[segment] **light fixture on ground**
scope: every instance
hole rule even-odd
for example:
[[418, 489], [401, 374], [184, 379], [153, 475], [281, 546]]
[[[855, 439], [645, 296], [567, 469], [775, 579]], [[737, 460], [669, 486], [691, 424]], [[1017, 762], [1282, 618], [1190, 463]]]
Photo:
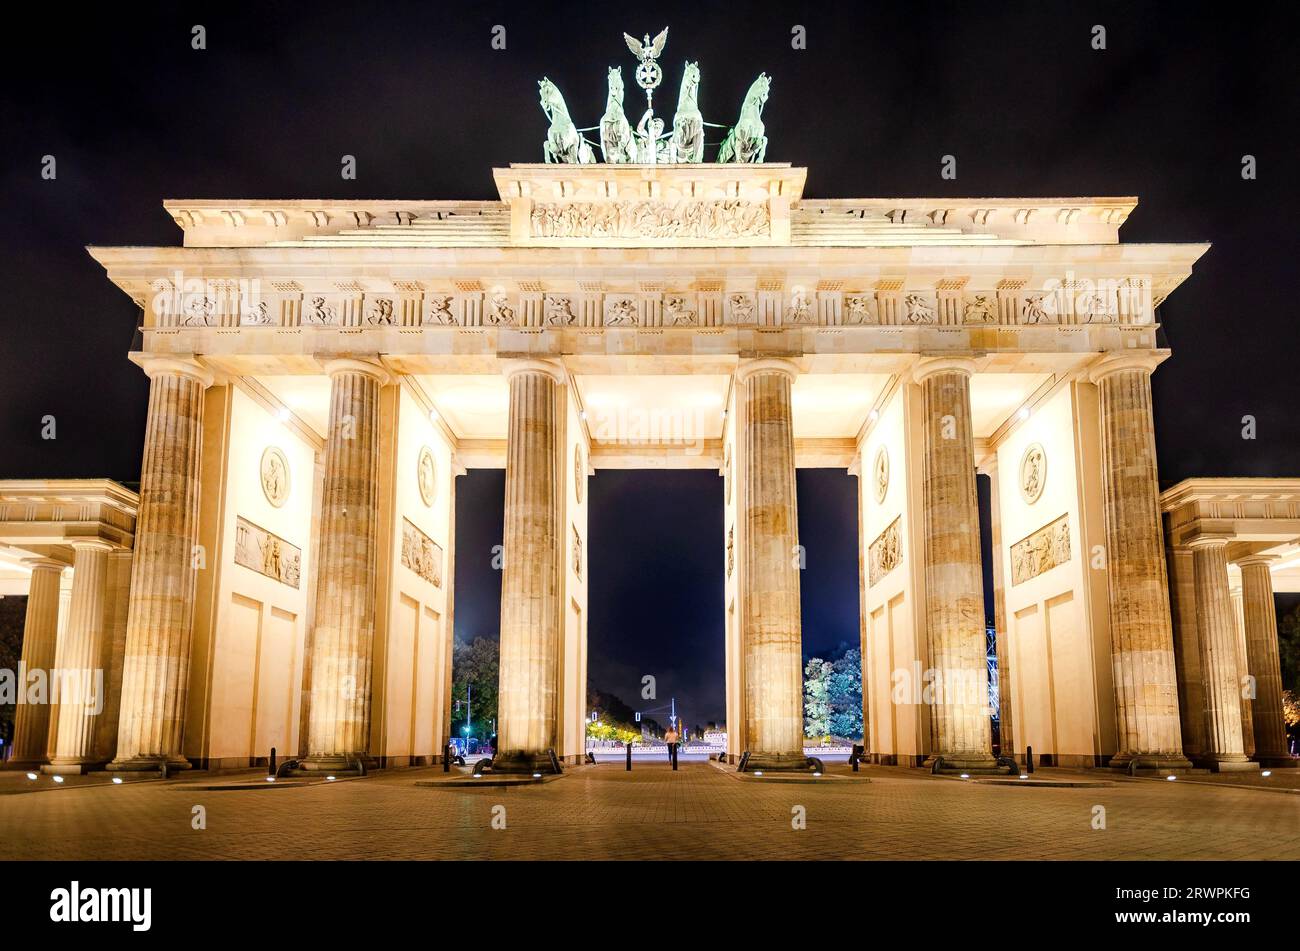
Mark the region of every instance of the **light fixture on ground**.
[[119, 777], [112, 777], [112, 783], [120, 785], [124, 781]]
[[29, 771], [26, 775], [29, 780], [33, 781], [37, 780], [38, 776], [37, 774]]
[[55, 783], [61, 784], [64, 782], [64, 778], [60, 775], [53, 775], [53, 779]]

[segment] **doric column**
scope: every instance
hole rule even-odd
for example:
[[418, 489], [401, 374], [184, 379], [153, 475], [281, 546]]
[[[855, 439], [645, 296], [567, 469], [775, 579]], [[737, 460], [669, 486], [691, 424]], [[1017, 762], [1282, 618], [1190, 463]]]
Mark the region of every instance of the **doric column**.
[[935, 672], [935, 693], [931, 725], [931, 757], [942, 757], [945, 766], [966, 769], [995, 767], [992, 757], [979, 520], [970, 401], [970, 380], [974, 362], [957, 358], [922, 359], [914, 377], [921, 388], [924, 425], [922, 489], [922, 511], [924, 534], [926, 618], [931, 666]]
[[105, 612], [109, 555], [114, 546], [98, 539], [73, 540], [74, 558], [71, 602], [67, 627], [59, 639], [57, 661], [61, 680], [56, 737], [50, 761], [42, 771], [54, 773], [80, 773], [94, 762], [94, 738], [98, 714], [107, 699], [102, 695], [106, 675], [101, 665], [106, 616]]
[[506, 363], [510, 394], [504, 512], [498, 707], [498, 750], [494, 758], [494, 772], [551, 772], [548, 752], [557, 744], [557, 666], [563, 629], [562, 585], [564, 529], [560, 521], [563, 501], [562, 454], [563, 368], [545, 361], [521, 360]]
[[1275, 559], [1271, 556], [1256, 555], [1238, 560], [1242, 575], [1242, 590], [1247, 652], [1246, 667], [1255, 684], [1252, 718], [1255, 743], [1254, 760], [1265, 766], [1297, 766], [1297, 761], [1288, 755], [1282, 703], [1282, 690], [1275, 602], [1269, 565]]
[[1139, 768], [1185, 768], [1190, 765], [1182, 753], [1168, 585], [1162, 534], [1151, 396], [1150, 375], [1160, 358], [1158, 354], [1121, 354], [1108, 355], [1092, 370], [1091, 379], [1099, 389], [1104, 502], [1113, 672], [1117, 701], [1117, 751], [1109, 765], [1126, 768], [1135, 759]]
[[1247, 646], [1244, 623], [1244, 613], [1243, 592], [1240, 587], [1230, 588], [1230, 596], [1236, 649], [1238, 690], [1242, 730], [1243, 751], [1247, 758], [1253, 758], [1255, 751], [1252, 702], [1249, 692], [1245, 688], [1245, 679], [1248, 674]]
[[[56, 661], [61, 576], [65, 565], [42, 557], [23, 561], [31, 570], [21, 655], [20, 676], [16, 685], [20, 701], [15, 709], [15, 724], [12, 755], [8, 764], [15, 768], [36, 766], [48, 762], [48, 743], [51, 715], [49, 678]], [[34, 673], [45, 680], [46, 688], [43, 696], [29, 696], [28, 686]], [[27, 700], [40, 700], [34, 704]]]
[[372, 766], [369, 750], [379, 508], [379, 390], [391, 380], [386, 370], [375, 362], [338, 358], [323, 365], [332, 383], [324, 463], [311, 668], [310, 703], [307, 751], [303, 769], [338, 772], [354, 769], [357, 760]]
[[742, 409], [738, 420], [743, 507], [738, 517], [744, 520], [742, 594], [744, 703], [750, 769], [804, 768], [803, 737], [800, 582], [796, 548], [798, 544], [797, 509], [791, 393], [796, 368], [786, 361], [765, 359], [742, 364], [736, 375]]
[[148, 358], [143, 367], [151, 379], [125, 650], [117, 752], [109, 770], [155, 769], [165, 762], [173, 768], [188, 768], [181, 746], [186, 702], [194, 601], [204, 391], [214, 381], [210, 372], [191, 359]]
[[1193, 552], [1197, 613], [1197, 626], [1204, 702], [1205, 748], [1200, 758], [1205, 765], [1218, 769], [1248, 764], [1243, 745], [1236, 631], [1227, 572], [1226, 547], [1230, 537], [1221, 535], [1203, 534], [1188, 540]]

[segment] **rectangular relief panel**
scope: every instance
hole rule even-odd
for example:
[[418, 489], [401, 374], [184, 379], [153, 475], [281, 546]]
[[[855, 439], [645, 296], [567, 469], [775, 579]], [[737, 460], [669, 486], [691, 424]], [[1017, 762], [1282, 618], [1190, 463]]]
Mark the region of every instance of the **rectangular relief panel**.
[[1018, 585], [1069, 561], [1071, 556], [1071, 544], [1068, 514], [1064, 514], [1013, 545], [1011, 549], [1012, 584]]
[[242, 517], [237, 517], [235, 563], [297, 589], [300, 585], [301, 551], [298, 547]]
[[435, 587], [441, 588], [442, 582], [444, 553], [442, 547], [411, 522], [404, 518], [403, 523], [402, 548], [401, 561], [404, 566]]

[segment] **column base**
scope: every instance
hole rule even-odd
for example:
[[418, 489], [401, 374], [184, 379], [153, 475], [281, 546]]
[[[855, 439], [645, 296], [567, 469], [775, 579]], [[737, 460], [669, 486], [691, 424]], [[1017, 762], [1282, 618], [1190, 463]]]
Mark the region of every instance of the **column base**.
[[1257, 771], [1261, 768], [1258, 762], [1247, 759], [1244, 754], [1229, 754], [1223, 755], [1207, 754], [1198, 758], [1196, 765], [1217, 772], [1242, 772]]
[[1003, 775], [1009, 773], [1009, 766], [999, 764], [992, 754], [979, 751], [966, 751], [957, 753], [931, 754], [921, 763], [922, 767], [941, 773], [970, 773]]
[[[545, 775], [558, 773], [553, 763], [550, 750], [542, 751], [506, 751], [493, 756], [491, 770], [493, 774], [521, 774], [532, 775], [538, 773]], [[468, 757], [466, 761], [472, 763], [473, 757]]]
[[745, 763], [745, 772], [753, 772], [758, 770], [776, 772], [787, 771], [810, 772], [809, 756], [802, 751], [794, 752], [777, 752], [749, 751]]
[[185, 757], [156, 755], [139, 755], [123, 760], [115, 760], [109, 763], [104, 767], [104, 771], [111, 772], [161, 772], [165, 762], [168, 771], [183, 770], [191, 769], [191, 764]]
[[86, 761], [60, 762], [56, 760], [40, 766], [40, 772], [50, 775], [84, 775], [93, 772], [104, 771], [104, 761]]
[[1108, 768], [1120, 770], [1188, 770], [1193, 768], [1191, 761], [1180, 753], [1117, 753], [1108, 761]]
[[365, 751], [355, 753], [335, 753], [310, 755], [301, 761], [291, 773], [300, 774], [326, 773], [348, 775], [358, 775], [378, 768], [377, 762]]

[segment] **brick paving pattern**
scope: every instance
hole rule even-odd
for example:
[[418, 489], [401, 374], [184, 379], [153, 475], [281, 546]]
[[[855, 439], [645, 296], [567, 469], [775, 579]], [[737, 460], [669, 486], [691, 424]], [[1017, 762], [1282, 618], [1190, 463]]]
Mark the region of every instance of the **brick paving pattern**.
[[[577, 768], [556, 782], [519, 788], [444, 789], [415, 787], [416, 780], [441, 777], [441, 770], [391, 770], [364, 779], [296, 788], [237, 791], [200, 790], [212, 777], [120, 785], [74, 784], [17, 795], [23, 776], [2, 775], [0, 809], [0, 859], [1115, 859], [1300, 859], [1300, 795], [1191, 783], [1120, 779], [1103, 788], [1014, 788], [935, 777], [911, 769], [870, 767], [870, 785], [829, 779], [814, 785], [741, 781], [709, 764], [686, 763], [676, 774], [664, 765], [639, 764], [631, 774], [613, 765]], [[206, 807], [207, 829], [191, 829], [191, 807]], [[792, 807], [805, 807], [807, 829], [792, 829]], [[1106, 830], [1092, 829], [1094, 805], [1106, 808]], [[505, 806], [506, 830], [491, 828], [495, 805]], [[1041, 769], [1035, 778], [1080, 775]]]

